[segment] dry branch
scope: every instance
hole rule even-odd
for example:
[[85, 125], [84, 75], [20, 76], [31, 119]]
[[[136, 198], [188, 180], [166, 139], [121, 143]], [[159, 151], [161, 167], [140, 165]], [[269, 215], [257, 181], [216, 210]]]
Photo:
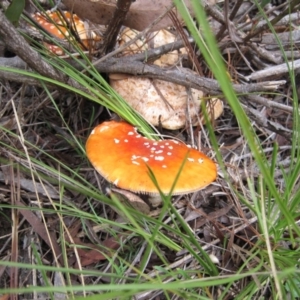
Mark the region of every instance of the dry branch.
[[288, 65], [285, 63], [279, 65], [273, 66], [271, 66], [265, 69], [254, 72], [250, 75], [246, 77], [249, 80], [262, 80], [269, 77], [274, 77], [274, 76], [287, 74], [289, 72], [289, 68], [291, 70], [297, 71], [300, 67], [300, 59], [289, 62], [288, 61]]
[[[121, 73], [163, 80], [179, 84], [184, 86], [202, 90], [210, 94], [218, 95], [222, 93], [217, 80], [201, 77], [189, 70], [181, 68], [169, 69], [163, 69], [154, 65], [149, 65], [141, 61], [142, 54], [138, 54], [130, 57], [120, 58], [110, 58], [96, 65], [96, 69], [102, 73]], [[249, 84], [233, 84], [234, 90], [240, 94], [245, 94], [255, 92], [272, 91], [277, 90], [279, 86], [283, 85], [286, 81], [282, 80], [280, 81], [271, 81]], [[26, 76], [5, 71], [0, 71], [0, 78], [17, 81], [18, 82], [25, 82], [33, 84], [40, 85], [39, 81], [32, 78], [30, 79]], [[0, 58], [0, 67], [10, 65], [10, 60], [12, 68], [16, 65], [26, 67], [26, 64], [17, 58]]]
[[109, 53], [113, 48], [115, 45], [119, 32], [129, 10], [132, 0], [118, 0], [116, 5], [116, 9], [104, 35], [104, 40], [100, 53], [103, 54]]
[[22, 37], [11, 23], [7, 19], [0, 9], [0, 35], [4, 42], [14, 53], [20, 57], [33, 69], [34, 69], [39, 73], [45, 76], [49, 76], [49, 77], [59, 81], [64, 81], [64, 77], [60, 74], [50, 65], [43, 60], [41, 55], [30, 47], [26, 40]]

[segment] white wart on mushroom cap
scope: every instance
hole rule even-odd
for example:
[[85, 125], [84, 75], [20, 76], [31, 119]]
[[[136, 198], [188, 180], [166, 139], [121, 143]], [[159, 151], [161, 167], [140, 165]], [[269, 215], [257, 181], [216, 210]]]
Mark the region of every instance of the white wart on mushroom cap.
[[217, 172], [215, 163], [201, 152], [175, 140], [166, 140], [156, 141], [145, 138], [130, 124], [123, 122], [110, 121], [101, 124], [94, 128], [87, 141], [86, 146], [87, 155], [91, 163], [100, 174], [109, 181], [121, 188], [136, 192], [154, 194], [158, 194], [157, 189], [150, 178], [147, 166], [153, 171], [160, 188], [164, 194], [168, 194], [183, 163], [185, 162], [174, 190], [173, 194], [181, 194], [190, 193], [202, 189], [216, 179]]

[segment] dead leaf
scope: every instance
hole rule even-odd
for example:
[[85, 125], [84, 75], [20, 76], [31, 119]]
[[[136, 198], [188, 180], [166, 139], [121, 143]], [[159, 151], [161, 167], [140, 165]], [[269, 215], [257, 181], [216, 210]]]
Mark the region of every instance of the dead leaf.
[[[140, 197], [135, 194], [125, 190], [114, 188], [111, 189], [111, 190], [125, 197], [117, 196], [117, 197], [122, 203], [131, 207], [147, 215], [150, 211], [150, 208], [148, 204], [143, 201]], [[119, 211], [116, 212], [120, 213]], [[122, 216], [122, 211], [121, 214]]]
[[[71, 244], [79, 245], [82, 247], [77, 247], [76, 250], [78, 254], [80, 261], [80, 265], [83, 267], [107, 259], [107, 257], [111, 257], [112, 255], [110, 250], [114, 250], [119, 248], [120, 244], [116, 237], [111, 237], [101, 242], [101, 246], [96, 245], [89, 243], [85, 243], [81, 241], [78, 234], [81, 229], [82, 225], [80, 220], [77, 220], [68, 230], [68, 234], [65, 234], [65, 238], [67, 242]], [[71, 265], [75, 265], [75, 267], [78, 267], [78, 263], [75, 255], [69, 257], [68, 264]], [[69, 250], [72, 251], [72, 248]]]
[[4, 182], [6, 184], [12, 183], [19, 184], [21, 188], [26, 190], [27, 191], [31, 192], [36, 193], [36, 192], [44, 196], [48, 196], [52, 198], [53, 199], [60, 199], [60, 196], [59, 191], [54, 188], [54, 187], [47, 183], [42, 184], [38, 182], [34, 182], [30, 179], [20, 178], [12, 178], [2, 167], [3, 172], [0, 171], [0, 182]]
[[[121, 246], [120, 245], [119, 241], [114, 237], [110, 237], [103, 241], [101, 245], [102, 246], [101, 248], [91, 244], [88, 244], [80, 242], [78, 243], [83, 246], [83, 248], [77, 248], [77, 249], [80, 259], [81, 266], [84, 267], [89, 265], [93, 263], [97, 263], [100, 261], [107, 260], [108, 257], [112, 257], [112, 256], [114, 252], [113, 250], [117, 249]], [[84, 249], [84, 247], [91, 248], [94, 248], [90, 250], [88, 250]]]
[[33, 228], [33, 231], [39, 235], [45, 242], [49, 247], [53, 249], [54, 255], [58, 258], [59, 262], [63, 265], [63, 259], [62, 259], [60, 247], [59, 248], [55, 234], [55, 233], [46, 229], [46, 225], [40, 221], [40, 220], [24, 203], [20, 201], [16, 201], [15, 205], [16, 204], [19, 208], [19, 211], [27, 221]]
[[[80, 18], [89, 20], [94, 23], [105, 25], [109, 24], [115, 10], [116, 4], [116, 0], [63, 0], [63, 2], [69, 10], [77, 14]], [[137, 0], [132, 3], [126, 19], [123, 25], [140, 31], [144, 30], [151, 23], [172, 4], [172, 0]], [[168, 27], [172, 25], [172, 20], [166, 15], [161, 21], [152, 28], [153, 31]], [[190, 0], [185, 0], [185, 4], [192, 13]], [[181, 19], [179, 14], [174, 10], [180, 21]]]

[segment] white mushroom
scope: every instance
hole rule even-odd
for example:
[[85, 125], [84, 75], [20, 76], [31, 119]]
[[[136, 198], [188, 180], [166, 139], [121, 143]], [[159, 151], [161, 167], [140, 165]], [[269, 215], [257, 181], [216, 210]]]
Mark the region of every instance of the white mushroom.
[[[201, 98], [204, 96], [202, 91], [186, 87], [173, 83], [155, 79], [151, 79], [128, 75], [120, 74], [110, 74], [110, 84], [126, 101], [150, 123], [155, 126], [161, 125], [164, 128], [173, 130], [183, 128], [188, 121], [193, 125], [198, 124], [199, 119]], [[176, 41], [176, 36], [167, 30], [159, 30], [161, 31], [151, 33], [143, 39], [139, 39], [128, 47], [122, 52], [122, 56], [131, 55], [135, 53], [140, 53], [152, 48], [158, 47]], [[180, 63], [181, 55], [187, 51], [183, 48], [178, 51], [173, 51], [162, 56], [153, 63], [163, 67], [176, 65]], [[126, 28], [123, 32], [120, 39], [120, 46], [132, 40], [139, 32]], [[182, 72], [186, 69], [181, 68]]]
[[[177, 38], [174, 34], [164, 28], [163, 30], [158, 31], [149, 33], [143, 38], [139, 39], [124, 50], [122, 52], [122, 56], [125, 56], [143, 52], [149, 49], [155, 48], [171, 43], [175, 42]], [[187, 53], [185, 47], [179, 50], [175, 50], [163, 55], [153, 63], [160, 66], [173, 66], [179, 62], [181, 56]], [[135, 30], [129, 28], [125, 28], [122, 33], [119, 41], [119, 45], [121, 46], [126, 43], [134, 39], [139, 32]]]
[[110, 75], [110, 84], [124, 99], [150, 123], [155, 126], [161, 125], [164, 128], [173, 130], [181, 128], [185, 126], [186, 122], [187, 108], [188, 108], [190, 118], [193, 125], [197, 123], [200, 107], [200, 100], [203, 96], [202, 92], [195, 89], [191, 89], [190, 100], [186, 87], [173, 83], [160, 80], [151, 79], [134, 76], [115, 74]]

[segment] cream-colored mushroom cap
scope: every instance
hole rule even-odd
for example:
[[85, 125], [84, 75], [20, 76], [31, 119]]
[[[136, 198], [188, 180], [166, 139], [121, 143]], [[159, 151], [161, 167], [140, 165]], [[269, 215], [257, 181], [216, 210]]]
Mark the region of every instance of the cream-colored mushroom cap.
[[135, 76], [110, 74], [110, 84], [126, 101], [133, 108], [137, 111], [150, 123], [155, 126], [161, 125], [164, 128], [172, 130], [178, 129], [184, 127], [186, 123], [187, 111], [193, 126], [197, 123], [200, 107], [200, 101], [203, 96], [203, 92], [192, 88], [190, 93], [188, 93], [186, 87], [166, 81], [143, 78]]
[[[163, 29], [158, 31], [149, 33], [144, 37], [139, 39], [132, 44], [124, 50], [122, 52], [122, 56], [125, 56], [143, 52], [149, 49], [155, 48], [171, 43], [175, 42], [177, 38], [176, 35], [165, 29]], [[179, 50], [175, 50], [165, 54], [161, 56], [161, 57], [154, 61], [154, 64], [161, 66], [172, 66], [178, 63], [180, 56], [187, 53], [184, 47]], [[121, 34], [119, 41], [119, 46], [121, 46], [135, 38], [139, 32], [135, 30], [129, 28], [125, 28]]]
[[[200, 103], [204, 95], [202, 91], [191, 88], [187, 88], [177, 84], [161, 80], [123, 74], [109, 74], [110, 84], [128, 103], [133, 108], [138, 112], [150, 123], [155, 126], [161, 126], [167, 129], [174, 130], [182, 128], [188, 124], [197, 125], [201, 119], [200, 112]], [[145, 59], [147, 54], [147, 49], [158, 47], [176, 41], [176, 36], [167, 30], [160, 30], [138, 40], [122, 51], [122, 56], [131, 55], [137, 53], [145, 52]], [[153, 63], [163, 67], [179, 65], [180, 59], [180, 54], [186, 53], [184, 48], [179, 51], [173, 51], [164, 55]], [[120, 46], [132, 40], [139, 32], [126, 28], [123, 32], [120, 39]], [[187, 72], [186, 68], [180, 68], [180, 72]], [[220, 114], [211, 113], [212, 116]], [[208, 105], [208, 110], [212, 111]]]

